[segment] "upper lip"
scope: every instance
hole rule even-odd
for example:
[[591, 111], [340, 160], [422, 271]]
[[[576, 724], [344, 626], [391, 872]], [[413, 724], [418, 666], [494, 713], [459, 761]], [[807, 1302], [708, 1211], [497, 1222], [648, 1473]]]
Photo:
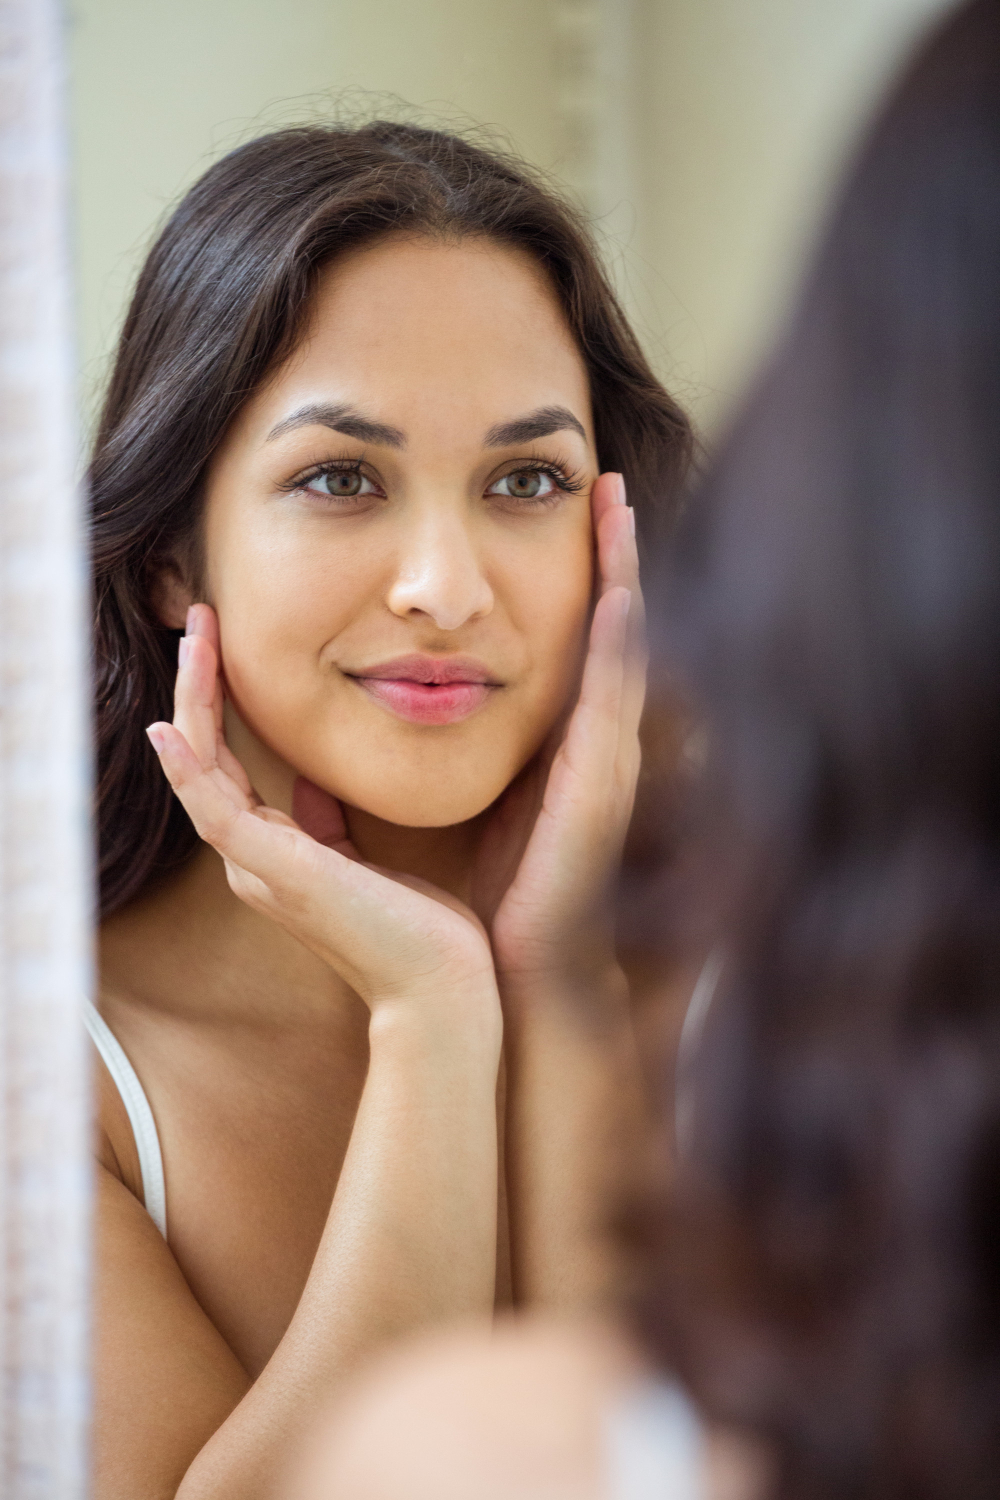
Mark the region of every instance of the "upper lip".
[[424, 684], [443, 685], [466, 682], [499, 685], [498, 679], [482, 662], [467, 656], [452, 656], [440, 658], [418, 654], [410, 654], [345, 674], [358, 678], [408, 680]]

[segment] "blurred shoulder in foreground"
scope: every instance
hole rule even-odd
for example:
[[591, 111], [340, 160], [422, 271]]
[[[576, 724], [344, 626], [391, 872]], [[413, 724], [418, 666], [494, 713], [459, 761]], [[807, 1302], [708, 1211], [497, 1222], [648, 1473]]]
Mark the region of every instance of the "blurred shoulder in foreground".
[[662, 1382], [620, 1333], [604, 1325], [583, 1326], [532, 1319], [511, 1319], [494, 1331], [460, 1330], [415, 1341], [375, 1362], [326, 1414], [299, 1473], [291, 1480], [281, 1500], [629, 1500], [656, 1494], [671, 1500], [759, 1500], [768, 1471], [761, 1451], [733, 1433], [704, 1431], [679, 1390]]

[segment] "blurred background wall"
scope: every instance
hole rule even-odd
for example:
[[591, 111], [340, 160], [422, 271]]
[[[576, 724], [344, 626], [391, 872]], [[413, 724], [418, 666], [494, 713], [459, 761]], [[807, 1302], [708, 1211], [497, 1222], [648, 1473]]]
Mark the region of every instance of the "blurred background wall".
[[179, 194], [215, 157], [254, 134], [292, 120], [379, 111], [453, 124], [487, 123], [559, 180], [596, 215], [607, 257], [657, 369], [692, 407], [706, 434], [716, 429], [774, 330], [841, 164], [882, 83], [916, 36], [951, 0], [280, 0], [68, 0], [72, 70], [81, 391], [88, 420], [94, 411], [132, 282], [152, 232]]

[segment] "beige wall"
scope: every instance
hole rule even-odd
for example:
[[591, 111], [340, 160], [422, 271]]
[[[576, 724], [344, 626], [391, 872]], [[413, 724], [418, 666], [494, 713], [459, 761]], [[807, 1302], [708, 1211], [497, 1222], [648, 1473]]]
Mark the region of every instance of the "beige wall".
[[[79, 318], [85, 403], [90, 404], [123, 311], [123, 304], [151, 230], [173, 200], [219, 153], [270, 126], [343, 108], [356, 111], [373, 105], [365, 91], [393, 94], [445, 117], [498, 123], [529, 158], [551, 166], [556, 149], [551, 30], [544, 0], [204, 0], [70, 0], [76, 158]], [[385, 99], [386, 108], [398, 110], [399, 100]]]
[[340, 108], [369, 108], [371, 94], [392, 94], [439, 117], [497, 124], [531, 160], [556, 171], [598, 211], [607, 249], [659, 368], [691, 401], [705, 426], [714, 427], [770, 333], [844, 147], [874, 92], [913, 32], [948, 0], [280, 0], [70, 0], [81, 358], [84, 405], [91, 410], [143, 247], [173, 198], [221, 151], [271, 125]]
[[718, 423], [772, 335], [843, 161], [886, 79], [920, 30], [948, 5], [948, 0], [653, 0], [638, 22], [637, 33], [646, 68], [639, 199], [647, 208], [638, 222], [632, 264], [647, 339], [710, 429]]

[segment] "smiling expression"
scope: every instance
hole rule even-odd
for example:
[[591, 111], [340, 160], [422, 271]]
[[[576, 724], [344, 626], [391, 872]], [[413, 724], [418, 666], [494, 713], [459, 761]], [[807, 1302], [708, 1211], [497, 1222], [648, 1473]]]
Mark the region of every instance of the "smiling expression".
[[341, 258], [322, 274], [305, 337], [291, 358], [242, 409], [209, 467], [203, 539], [206, 596], [218, 611], [227, 690], [236, 717], [230, 738], [256, 780], [301, 774], [349, 804], [393, 823], [444, 827], [471, 818], [490, 804], [540, 747], [567, 703], [579, 670], [592, 592], [593, 552], [589, 497], [597, 471], [586, 369], [543, 271], [524, 253], [487, 242], [396, 238]]

